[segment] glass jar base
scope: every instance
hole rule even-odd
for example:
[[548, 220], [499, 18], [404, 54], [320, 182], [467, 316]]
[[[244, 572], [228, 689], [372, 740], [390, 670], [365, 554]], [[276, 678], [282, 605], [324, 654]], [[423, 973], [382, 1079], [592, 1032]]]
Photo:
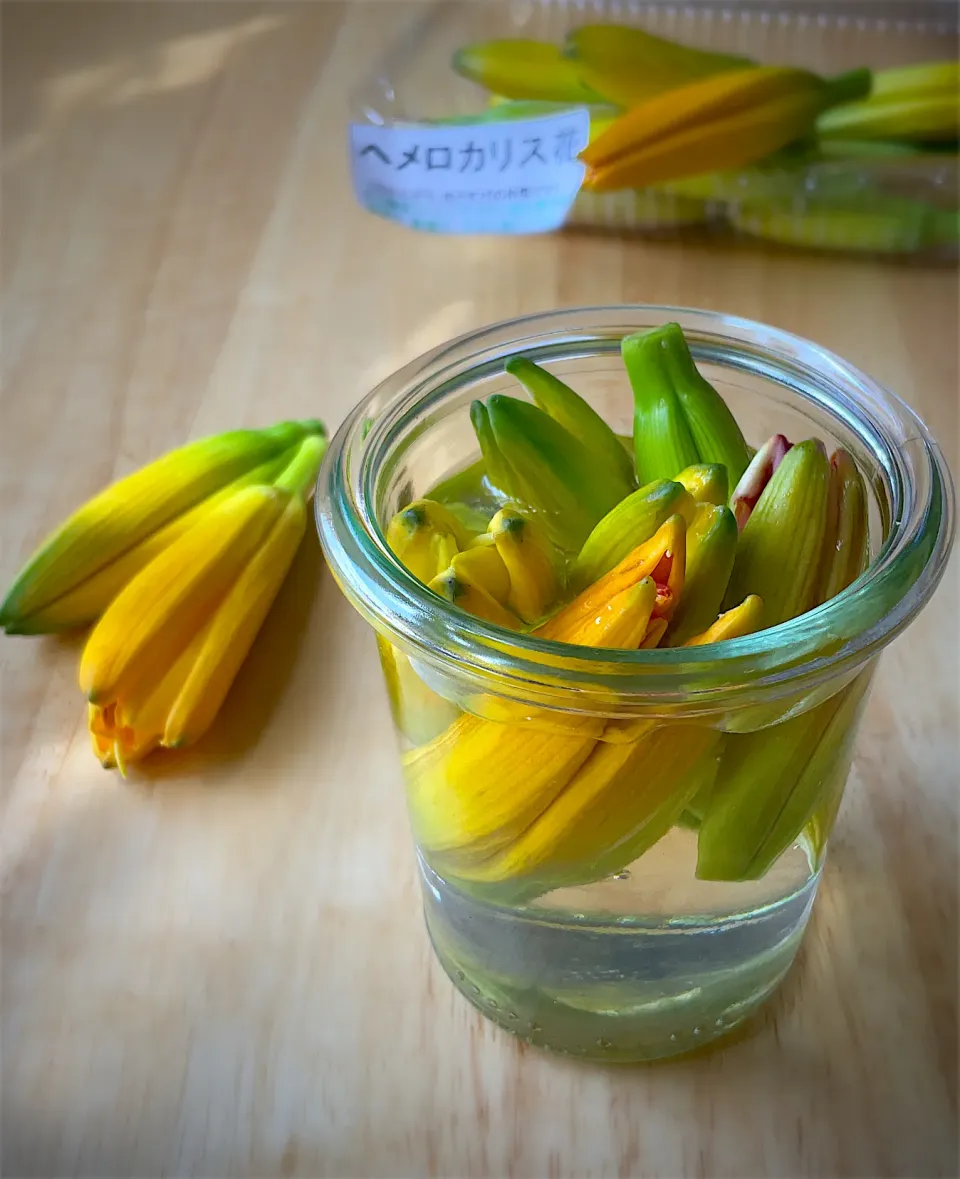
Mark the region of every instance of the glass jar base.
[[[536, 1046], [585, 1059], [624, 1063], [650, 1061], [690, 1052], [730, 1033], [771, 995], [792, 964], [812, 907], [820, 874], [808, 872], [798, 883], [795, 871], [807, 861], [805, 848], [795, 847], [794, 870], [781, 874], [780, 887], [793, 880], [788, 890], [746, 909], [686, 916], [650, 914], [634, 905], [631, 915], [589, 909], [552, 911], [541, 902], [520, 908], [495, 905], [463, 892], [420, 861], [426, 923], [438, 959], [457, 988], [489, 1019]], [[589, 887], [609, 893], [611, 881]], [[584, 901], [589, 901], [590, 889], [582, 889]], [[627, 873], [615, 879], [630, 884]]]

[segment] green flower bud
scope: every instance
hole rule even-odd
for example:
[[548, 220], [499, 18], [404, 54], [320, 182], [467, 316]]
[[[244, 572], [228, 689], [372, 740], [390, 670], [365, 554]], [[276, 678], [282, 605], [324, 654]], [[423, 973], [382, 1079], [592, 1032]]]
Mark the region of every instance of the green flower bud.
[[507, 372], [516, 378], [530, 394], [537, 406], [545, 412], [582, 443], [600, 465], [608, 466], [619, 474], [629, 490], [636, 485], [631, 457], [609, 425], [581, 396], [551, 373], [523, 356], [510, 359], [505, 366]]
[[729, 492], [729, 479], [725, 465], [701, 463], [686, 468], [676, 476], [676, 481], [686, 489], [697, 503], [706, 503], [722, 505], [727, 503]]
[[759, 595], [764, 601], [766, 626], [775, 626], [809, 610], [815, 605], [818, 573], [825, 532], [829, 478], [829, 465], [824, 447], [819, 440], [808, 440], [792, 447], [785, 456], [765, 488], [742, 531], [725, 599], [727, 608], [741, 601], [749, 594]]
[[577, 590], [584, 588], [618, 565], [633, 549], [651, 538], [668, 518], [677, 514], [682, 515], [687, 523], [693, 520], [696, 505], [691, 495], [677, 482], [659, 480], [646, 485], [619, 502], [595, 527], [589, 535], [571, 569], [571, 584]]
[[699, 463], [722, 464], [727, 468], [729, 483], [736, 484], [749, 462], [749, 452], [741, 431], [722, 397], [698, 371], [679, 324], [672, 323], [656, 330], [625, 337], [621, 344], [621, 353], [633, 388], [635, 409], [634, 443], [638, 478], [643, 482], [656, 478], [674, 479], [685, 468]]
[[703, 632], [717, 619], [734, 564], [739, 533], [733, 513], [727, 507], [704, 503], [697, 506], [693, 522], [687, 529], [686, 567], [684, 584], [667, 633], [667, 646], [682, 645], [690, 638]]

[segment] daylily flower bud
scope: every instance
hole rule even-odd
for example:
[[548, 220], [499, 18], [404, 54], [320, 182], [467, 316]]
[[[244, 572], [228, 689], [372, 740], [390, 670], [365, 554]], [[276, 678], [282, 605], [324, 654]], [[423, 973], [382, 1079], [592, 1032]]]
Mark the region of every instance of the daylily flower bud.
[[[558, 794], [594, 748], [599, 729], [594, 724], [572, 726], [568, 733], [519, 721], [494, 721], [465, 714], [434, 740], [403, 756], [412, 821], [421, 845], [429, 852], [442, 856], [447, 866], [462, 874], [466, 866], [508, 846]], [[634, 575], [606, 581], [606, 590], [581, 599], [534, 633], [558, 641], [602, 647], [638, 646], [660, 597], [656, 582], [642, 572], [653, 558], [659, 565], [663, 552], [658, 557], [636, 561]], [[510, 716], [510, 701], [504, 715]]]
[[865, 568], [868, 558], [868, 520], [866, 492], [862, 477], [851, 455], [843, 449], [838, 449], [831, 458], [826, 530], [820, 567], [817, 580], [816, 601], [822, 603], [829, 600], [854, 581]]
[[715, 622], [702, 633], [687, 640], [683, 645], [688, 647], [712, 644], [748, 635], [760, 629], [763, 618], [763, 601], [755, 595], [749, 595], [742, 603], [720, 615]]
[[307, 438], [275, 485], [245, 487], [208, 511], [199, 522], [145, 567], [110, 605], [88, 638], [80, 664], [79, 682], [90, 703], [89, 726], [95, 752], [104, 764], [123, 767], [159, 745], [170, 748], [192, 743], [204, 733], [214, 719], [290, 567], [307, 525], [304, 495], [314, 483], [326, 445], [321, 438]]
[[660, 839], [667, 832], [702, 785], [704, 775], [715, 773], [716, 758], [710, 754], [719, 745], [720, 735], [706, 726], [690, 724], [649, 725], [647, 733], [628, 744], [598, 743], [557, 797], [507, 848], [480, 862], [466, 864], [461, 871], [465, 879], [487, 884], [528, 878], [538, 883], [538, 892], [550, 887], [593, 881], [625, 867]]
[[741, 601], [749, 594], [757, 594], [764, 600], [766, 626], [775, 626], [811, 609], [815, 602], [816, 584], [825, 531], [829, 477], [829, 465], [824, 447], [819, 440], [808, 440], [790, 448], [762, 493], [741, 534], [725, 600], [728, 606]]
[[684, 469], [676, 477], [676, 481], [682, 485], [697, 503], [726, 504], [729, 492], [729, 479], [726, 466], [720, 463], [700, 463]]
[[618, 592], [649, 576], [657, 587], [657, 601], [652, 614], [656, 618], [669, 618], [680, 598], [684, 582], [686, 547], [686, 523], [680, 515], [674, 515], [667, 520], [650, 539], [635, 548], [612, 569], [588, 587], [537, 630], [539, 637], [569, 641], [565, 636], [572, 624], [581, 619], [589, 619]]
[[729, 508], [710, 504], [699, 504], [693, 522], [688, 528], [686, 536], [686, 564], [684, 588], [670, 622], [668, 641], [670, 646], [682, 645], [689, 638], [705, 630], [717, 618], [733, 567], [737, 548], [738, 532], [735, 519]]
[[624, 337], [620, 348], [634, 394], [635, 414], [634, 442], [637, 471], [641, 483], [658, 478], [675, 479], [681, 471], [698, 464], [721, 464], [727, 468], [729, 482], [736, 483], [745, 469], [749, 458], [746, 442], [726, 402], [697, 369], [680, 325], [674, 323], [655, 330]]
[[505, 607], [482, 586], [471, 578], [471, 570], [463, 570], [459, 573], [451, 566], [428, 582], [429, 589], [445, 600], [476, 617], [511, 630], [520, 629], [520, 619]]
[[535, 623], [544, 617], [557, 600], [562, 589], [561, 556], [534, 520], [527, 518], [511, 507], [505, 507], [490, 520], [489, 531], [497, 551], [507, 571], [509, 584], [507, 603], [526, 623]]
[[688, 524], [693, 520], [696, 506], [693, 497], [677, 482], [658, 480], [641, 488], [625, 498], [600, 520], [586, 540], [571, 569], [570, 580], [574, 587], [586, 586], [605, 574], [639, 545], [650, 539], [670, 516], [681, 515]]
[[533, 398], [538, 407], [548, 414], [590, 451], [598, 465], [607, 466], [618, 472], [628, 488], [635, 486], [635, 476], [630, 455], [608, 424], [581, 396], [551, 373], [524, 357], [513, 357], [505, 366], [507, 372], [516, 377]]
[[453, 513], [444, 505], [429, 499], [422, 499], [413, 502], [393, 516], [387, 528], [386, 539], [391, 550], [418, 579], [427, 583], [448, 567], [456, 554], [470, 543], [470, 537]]
[[633, 488], [618, 470], [598, 463], [594, 454], [577, 438], [546, 413], [528, 402], [500, 395], [488, 398], [486, 410], [491, 434], [502, 463], [501, 479], [507, 483], [502, 488], [511, 498], [530, 508], [553, 541], [561, 548], [577, 550], [596, 523]]
[[731, 881], [758, 878], [797, 837], [822, 800], [848, 772], [857, 712], [864, 701], [871, 674], [868, 669], [822, 704], [780, 724], [753, 733], [727, 735], [719, 774], [699, 829], [697, 876], [702, 879]]
[[475, 538], [468, 548], [454, 556], [450, 562], [450, 566], [457, 578], [468, 581], [482, 589], [502, 605], [507, 605], [511, 589], [511, 577], [506, 565], [497, 548], [492, 537], [487, 533]]

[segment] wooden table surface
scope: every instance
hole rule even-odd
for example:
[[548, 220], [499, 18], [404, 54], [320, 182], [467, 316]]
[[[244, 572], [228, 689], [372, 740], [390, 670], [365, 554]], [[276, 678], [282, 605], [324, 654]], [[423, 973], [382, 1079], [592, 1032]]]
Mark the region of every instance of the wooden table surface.
[[[948, 1175], [957, 1174], [957, 584], [953, 569], [928, 611], [885, 655], [810, 931], [794, 972], [744, 1038], [703, 1058], [641, 1069], [582, 1066], [527, 1048], [478, 1017], [435, 965], [424, 931], [394, 749], [372, 636], [347, 605], [309, 542], [207, 742], [127, 783], [100, 768], [88, 749], [74, 640], [2, 640], [2, 1169], [5, 1175], [579, 1176]], [[722, 308], [804, 334], [839, 352], [909, 399], [957, 462], [957, 278], [948, 270], [571, 236], [480, 240], [421, 237], [361, 213], [351, 201], [343, 143], [348, 88], [412, 11], [405, 3], [26, 5], [4, 6], [4, 258], [2, 578], [6, 582], [42, 534], [100, 486], [187, 438], [234, 426], [318, 414], [332, 427], [377, 379], [445, 338], [486, 322], [563, 305], [650, 301]]]

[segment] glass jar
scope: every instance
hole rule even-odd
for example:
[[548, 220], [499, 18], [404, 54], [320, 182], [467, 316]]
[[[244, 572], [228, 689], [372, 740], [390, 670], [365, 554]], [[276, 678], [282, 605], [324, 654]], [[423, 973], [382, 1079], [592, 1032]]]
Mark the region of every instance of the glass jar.
[[[790, 967], [809, 917], [876, 658], [927, 602], [942, 575], [952, 539], [953, 495], [949, 471], [924, 425], [906, 405], [843, 360], [807, 341], [755, 322], [702, 311], [651, 305], [566, 310], [518, 319], [466, 335], [423, 356], [378, 386], [347, 418], [330, 446], [316, 494], [317, 525], [328, 562], [345, 595], [376, 631], [399, 742], [429, 932], [438, 957], [454, 983], [486, 1016], [531, 1042], [580, 1056], [615, 1061], [647, 1060], [688, 1051], [729, 1031], [771, 993]], [[679, 321], [702, 373], [722, 392], [752, 445], [779, 431], [795, 441], [814, 435], [855, 455], [870, 495], [871, 565], [848, 589], [815, 610], [781, 625], [714, 646], [644, 650], [574, 647], [503, 630], [442, 601], [409, 573], [385, 544], [386, 525], [395, 513], [480, 457], [469, 415], [470, 401], [500, 392], [526, 396], [503, 364], [521, 351], [572, 385], [620, 434], [629, 435], [633, 400], [618, 348], [624, 334]]]

